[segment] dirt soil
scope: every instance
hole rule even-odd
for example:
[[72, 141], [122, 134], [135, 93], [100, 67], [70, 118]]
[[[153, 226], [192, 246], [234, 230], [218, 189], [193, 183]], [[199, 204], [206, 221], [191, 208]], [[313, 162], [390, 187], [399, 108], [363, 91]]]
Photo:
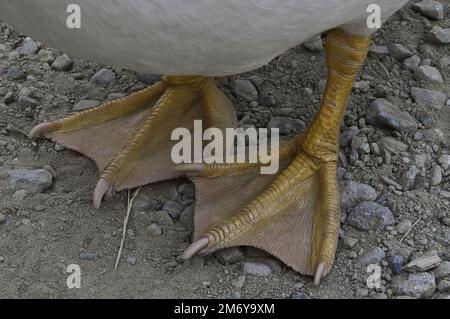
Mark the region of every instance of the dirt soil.
[[[150, 236], [147, 227], [156, 220], [157, 212], [167, 200], [177, 201], [187, 207], [193, 202], [186, 198], [186, 190], [193, 186], [186, 180], [168, 181], [143, 187], [132, 210], [122, 258], [116, 273], [114, 266], [120, 242], [128, 192], [120, 192], [96, 211], [92, 205], [92, 193], [99, 176], [97, 168], [91, 160], [44, 139], [30, 140], [25, 133], [40, 122], [61, 118], [73, 112], [74, 105], [81, 100], [105, 101], [111, 93], [129, 94], [148, 85], [150, 76], [73, 58], [74, 64], [68, 71], [55, 71], [36, 54], [22, 55], [13, 52], [23, 43], [25, 37], [4, 24], [0, 24], [0, 167], [24, 167], [43, 168], [55, 175], [52, 185], [43, 192], [24, 194], [11, 187], [4, 176], [0, 184], [0, 233], [0, 298], [302, 298], [394, 298], [400, 294], [392, 287], [393, 273], [386, 257], [375, 258], [383, 270], [382, 287], [374, 290], [367, 287], [368, 273], [360, 261], [377, 246], [387, 254], [399, 245], [411, 251], [410, 260], [428, 250], [435, 250], [442, 260], [450, 260], [450, 227], [445, 222], [449, 216], [450, 169], [444, 165], [442, 182], [436, 186], [430, 186], [431, 171], [441, 155], [450, 153], [450, 105], [434, 108], [415, 104], [410, 94], [411, 86], [438, 90], [450, 97], [450, 68], [445, 59], [450, 57], [449, 46], [430, 43], [426, 36], [433, 25], [450, 28], [449, 12], [444, 20], [434, 21], [411, 9], [410, 5], [393, 17], [373, 37], [377, 45], [402, 44], [428, 64], [437, 67], [446, 83], [423, 83], [391, 55], [371, 52], [353, 91], [342, 130], [355, 126], [371, 145], [387, 135], [407, 145], [409, 150], [392, 153], [392, 162], [388, 163], [374, 150], [356, 160], [351, 160], [352, 148], [349, 144], [341, 146], [341, 153], [350, 163], [341, 163], [346, 172], [341, 179], [367, 184], [376, 190], [379, 203], [389, 207], [395, 217], [395, 223], [382, 230], [362, 231], [352, 227], [344, 217], [334, 268], [320, 286], [314, 287], [312, 279], [298, 274], [271, 257], [253, 249], [242, 249], [243, 257], [225, 264], [219, 255], [195, 258], [187, 262], [180, 261], [178, 257], [191, 241], [192, 228], [188, 219], [159, 222], [163, 232], [161, 236]], [[266, 127], [274, 118], [281, 117], [288, 128], [285, 137], [307, 127], [318, 108], [327, 72], [324, 49], [312, 51], [301, 45], [256, 71], [239, 75], [239, 79], [250, 79], [259, 91], [259, 103], [250, 103], [233, 93], [230, 79], [221, 81], [220, 86], [233, 102], [242, 126]], [[406, 134], [384, 127], [365, 124], [366, 111], [371, 102], [378, 97], [385, 97], [417, 121], [419, 134]], [[428, 162], [418, 175], [414, 188], [405, 192], [383, 182], [385, 176], [399, 183], [419, 152], [426, 154]], [[82, 271], [82, 289], [68, 289], [66, 267], [71, 264], [79, 264]], [[246, 273], [243, 266], [249, 260], [268, 265], [272, 271], [270, 275], [256, 276]], [[91, 77], [105, 67], [116, 73], [116, 80], [105, 86], [92, 83]], [[38, 104], [29, 106], [18, 98], [22, 89], [34, 87], [29, 95]], [[11, 66], [19, 66], [27, 77], [15, 80], [6, 75]], [[399, 224], [405, 220], [417, 224], [405, 235], [398, 232]], [[38, 43], [40, 50], [47, 50], [57, 57], [63, 53]], [[447, 297], [449, 292], [435, 290], [431, 298]], [[13, 92], [14, 101], [6, 101], [7, 92]], [[431, 118], [431, 126], [422, 125], [425, 117]], [[344, 238], [356, 239], [356, 243], [345, 242]]]

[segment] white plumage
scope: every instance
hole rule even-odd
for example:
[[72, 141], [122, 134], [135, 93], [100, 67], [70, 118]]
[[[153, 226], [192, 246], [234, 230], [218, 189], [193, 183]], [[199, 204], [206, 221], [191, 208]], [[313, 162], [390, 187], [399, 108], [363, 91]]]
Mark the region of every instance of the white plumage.
[[[308, 38], [332, 28], [340, 26], [355, 34], [367, 34], [373, 31], [366, 28], [367, 8], [371, 0], [149, 0], [0, 0], [0, 18], [20, 31], [48, 45], [59, 49], [71, 55], [129, 69], [152, 73], [182, 75], [189, 74], [217, 76], [235, 74], [260, 67], [287, 50], [296, 46]], [[81, 29], [69, 29], [66, 24], [68, 4], [77, 3], [81, 8]], [[383, 19], [387, 18], [404, 5], [407, 0], [376, 0], [382, 11]]]

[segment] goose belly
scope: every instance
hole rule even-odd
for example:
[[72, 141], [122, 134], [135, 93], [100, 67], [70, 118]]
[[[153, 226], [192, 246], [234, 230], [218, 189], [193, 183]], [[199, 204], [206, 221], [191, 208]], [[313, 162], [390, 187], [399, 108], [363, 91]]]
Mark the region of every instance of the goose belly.
[[[192, 74], [218, 76], [239, 73], [257, 68], [308, 38], [331, 28], [355, 21], [364, 21], [368, 18], [367, 6], [374, 1], [367, 0], [260, 0], [58, 0], [0, 0], [0, 19], [22, 32], [36, 39], [71, 55], [137, 71], [164, 74]], [[79, 4], [81, 28], [69, 28], [66, 23], [69, 15], [66, 8], [73, 3]], [[389, 16], [407, 1], [378, 0], [385, 16]]]

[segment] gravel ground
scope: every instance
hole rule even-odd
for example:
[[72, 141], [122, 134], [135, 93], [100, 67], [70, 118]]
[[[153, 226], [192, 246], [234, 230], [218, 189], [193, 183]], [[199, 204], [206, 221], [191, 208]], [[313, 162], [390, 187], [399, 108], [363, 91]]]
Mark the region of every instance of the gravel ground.
[[[341, 189], [342, 226], [334, 269], [319, 287], [314, 287], [311, 278], [298, 275], [275, 259], [255, 249], [234, 248], [184, 263], [176, 258], [190, 242], [192, 207], [196, 195], [188, 180], [169, 181], [144, 187], [135, 202], [119, 268], [114, 273], [114, 263], [121, 237], [127, 194], [122, 191], [95, 212], [90, 199], [99, 174], [94, 163], [78, 154], [46, 140], [31, 141], [24, 133], [40, 122], [60, 118], [75, 111], [85, 109], [143, 88], [158, 79], [156, 75], [136, 73], [70, 57], [18, 33], [4, 24], [0, 26], [0, 298], [56, 298], [87, 297], [112, 298], [389, 298], [450, 298], [450, 7], [447, 1], [413, 1], [376, 32], [369, 57], [355, 85], [342, 128], [339, 176]], [[288, 52], [259, 70], [219, 82], [234, 104], [242, 127], [279, 127], [286, 138], [307, 127], [318, 108], [326, 77], [325, 56], [321, 38], [317, 38]], [[76, 263], [82, 268], [82, 289], [68, 289], [66, 267]], [[376, 288], [369, 284], [379, 270], [381, 278]]]

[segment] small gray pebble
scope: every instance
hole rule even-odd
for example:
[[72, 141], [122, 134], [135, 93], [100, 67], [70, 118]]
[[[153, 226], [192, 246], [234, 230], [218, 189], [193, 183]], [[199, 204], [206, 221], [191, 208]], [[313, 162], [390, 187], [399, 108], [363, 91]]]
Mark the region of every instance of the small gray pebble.
[[80, 254], [80, 259], [85, 260], [95, 260], [97, 256], [96, 255], [95, 253], [83, 252], [81, 253]]
[[135, 265], [137, 261], [137, 258], [134, 256], [129, 256], [127, 259], [127, 263], [131, 265]]

